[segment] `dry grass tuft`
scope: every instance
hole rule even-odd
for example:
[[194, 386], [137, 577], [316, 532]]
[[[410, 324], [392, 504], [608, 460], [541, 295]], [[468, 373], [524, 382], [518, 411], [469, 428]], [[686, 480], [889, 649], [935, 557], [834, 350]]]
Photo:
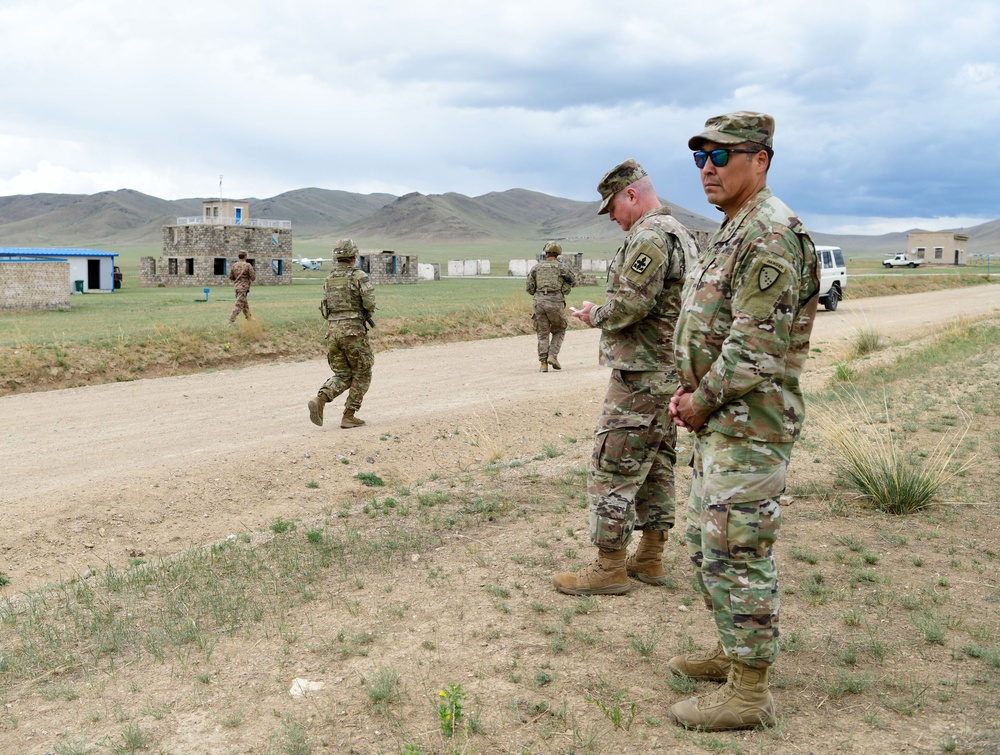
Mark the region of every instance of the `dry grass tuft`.
[[818, 406], [812, 410], [812, 417], [832, 446], [838, 469], [852, 485], [880, 511], [893, 514], [909, 514], [926, 506], [948, 481], [972, 466], [971, 459], [956, 465], [953, 460], [968, 427], [955, 438], [953, 433], [942, 437], [935, 449], [920, 463], [913, 461], [900, 445], [896, 438], [887, 403], [883, 403], [884, 417], [874, 416], [857, 393], [852, 393], [850, 401], [841, 401], [839, 405]]

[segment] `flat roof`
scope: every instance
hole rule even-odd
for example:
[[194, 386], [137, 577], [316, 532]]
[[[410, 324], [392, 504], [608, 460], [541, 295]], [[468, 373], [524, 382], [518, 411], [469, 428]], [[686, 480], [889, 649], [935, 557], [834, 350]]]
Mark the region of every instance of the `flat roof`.
[[62, 258], [75, 257], [116, 257], [119, 253], [83, 248], [31, 248], [9, 247], [0, 247], [0, 256], [58, 257]]

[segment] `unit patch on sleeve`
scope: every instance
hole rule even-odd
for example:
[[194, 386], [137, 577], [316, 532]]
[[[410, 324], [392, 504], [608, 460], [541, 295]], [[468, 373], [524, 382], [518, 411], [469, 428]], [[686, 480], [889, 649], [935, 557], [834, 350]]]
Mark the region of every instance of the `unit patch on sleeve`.
[[645, 253], [639, 253], [633, 261], [630, 267], [631, 270], [637, 274], [641, 274], [645, 272], [646, 268], [652, 263], [652, 259]]
[[765, 264], [761, 266], [758, 276], [758, 283], [760, 291], [765, 291], [773, 285], [779, 278], [782, 271], [778, 268], [769, 264]]
[[632, 241], [626, 251], [625, 265], [622, 272], [622, 277], [637, 287], [641, 287], [658, 268], [664, 264], [666, 257], [664, 250], [660, 248], [650, 236], [650, 234], [645, 233]]
[[758, 258], [752, 262], [750, 270], [734, 295], [733, 304], [734, 309], [750, 315], [757, 320], [764, 321], [771, 319], [779, 302], [785, 297], [793, 276], [788, 262], [779, 256], [767, 255]]

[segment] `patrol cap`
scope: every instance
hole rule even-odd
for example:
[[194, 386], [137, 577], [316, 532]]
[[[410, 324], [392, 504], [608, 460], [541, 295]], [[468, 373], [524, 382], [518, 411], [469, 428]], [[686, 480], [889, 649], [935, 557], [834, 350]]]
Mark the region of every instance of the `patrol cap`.
[[633, 159], [628, 159], [606, 173], [597, 186], [597, 189], [603, 199], [597, 214], [605, 214], [609, 211], [608, 206], [614, 195], [647, 175], [646, 171]]
[[560, 255], [562, 251], [561, 245], [555, 241], [549, 241], [544, 245], [543, 249], [543, 253], [549, 255]]
[[704, 132], [690, 138], [688, 143], [689, 149], [698, 150], [707, 141], [725, 145], [739, 144], [750, 141], [764, 145], [769, 149], [773, 149], [773, 139], [775, 124], [773, 117], [764, 113], [745, 111], [737, 111], [707, 119]]
[[358, 249], [352, 239], [348, 238], [338, 240], [333, 250], [334, 256], [338, 259], [351, 259], [358, 255]]

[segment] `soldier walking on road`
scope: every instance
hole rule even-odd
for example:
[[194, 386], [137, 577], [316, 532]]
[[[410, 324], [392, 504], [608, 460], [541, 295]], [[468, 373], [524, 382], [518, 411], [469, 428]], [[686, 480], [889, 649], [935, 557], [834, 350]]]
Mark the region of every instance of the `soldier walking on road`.
[[322, 427], [324, 406], [345, 391], [349, 391], [341, 424], [344, 429], [361, 426], [366, 423], [355, 416], [370, 385], [374, 358], [367, 336], [368, 325], [375, 325], [371, 317], [376, 308], [373, 284], [366, 273], [357, 268], [358, 248], [350, 238], [338, 241], [333, 251], [337, 265], [324, 282], [325, 296], [320, 308], [328, 324], [326, 338], [329, 343], [328, 362], [333, 374], [319, 390], [317, 397], [308, 402], [310, 421]]
[[[599, 306], [587, 301], [573, 315], [591, 327], [601, 328], [600, 362], [613, 368], [597, 427], [588, 485], [590, 538], [598, 550], [596, 562], [579, 572], [555, 574], [552, 581], [558, 591], [573, 595], [620, 594], [630, 590], [629, 575], [654, 586], [668, 582], [661, 558], [669, 530], [674, 524], [674, 473], [676, 428], [669, 415], [669, 401], [678, 385], [673, 360], [673, 334], [679, 310], [686, 261], [697, 256], [694, 238], [660, 201], [645, 170], [635, 160], [627, 160], [607, 173], [597, 187], [603, 199], [598, 214], [607, 214], [628, 233], [612, 261], [605, 304]], [[637, 551], [627, 557], [626, 547], [635, 528], [643, 532]]]
[[526, 291], [533, 296], [533, 321], [538, 339], [538, 355], [541, 372], [547, 372], [549, 366], [556, 370], [561, 370], [561, 366], [557, 358], [563, 342], [567, 325], [565, 297], [575, 284], [575, 278], [571, 270], [557, 259], [562, 252], [561, 245], [554, 241], [549, 241], [543, 248], [544, 258], [528, 274], [526, 282]]
[[238, 253], [238, 261], [230, 268], [229, 279], [234, 282], [235, 297], [236, 301], [228, 322], [234, 323], [238, 315], [242, 312], [247, 320], [251, 319], [247, 298], [251, 284], [256, 278], [255, 268], [247, 260], [247, 254], [244, 250]]
[[704, 131], [688, 140], [708, 200], [726, 215], [686, 288], [674, 342], [680, 387], [669, 405], [676, 424], [695, 433], [693, 472], [685, 533], [698, 587], [714, 619], [718, 641], [714, 649], [670, 658], [668, 668], [692, 678], [726, 682], [719, 690], [674, 704], [668, 713], [677, 724], [709, 731], [772, 725], [777, 719], [769, 686], [769, 668], [778, 657], [779, 590], [773, 547], [780, 531], [780, 500], [793, 445], [802, 430], [805, 406], [799, 378], [808, 355], [819, 287], [819, 268], [814, 245], [803, 223], [767, 187], [767, 175], [773, 155], [774, 118], [763, 113], [733, 112], [707, 120]]

